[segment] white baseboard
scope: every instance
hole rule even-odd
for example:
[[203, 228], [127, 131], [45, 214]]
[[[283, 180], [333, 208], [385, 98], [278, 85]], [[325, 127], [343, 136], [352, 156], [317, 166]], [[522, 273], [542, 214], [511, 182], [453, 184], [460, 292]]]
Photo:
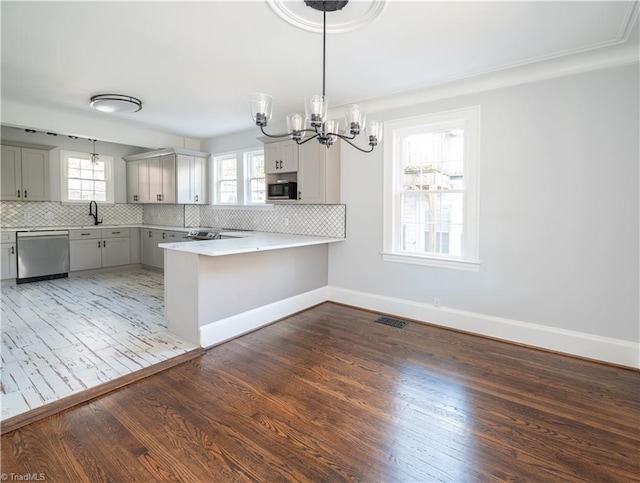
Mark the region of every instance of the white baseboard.
[[441, 326], [512, 342], [633, 368], [640, 368], [640, 344], [634, 342], [598, 336], [585, 333], [476, 313], [447, 308], [435, 308], [433, 305], [328, 286], [328, 300], [336, 302]]
[[328, 286], [320, 288], [254, 309], [220, 320], [213, 322], [199, 328], [200, 334], [200, 347], [207, 348], [216, 345], [252, 331], [295, 313], [324, 302], [328, 300]]

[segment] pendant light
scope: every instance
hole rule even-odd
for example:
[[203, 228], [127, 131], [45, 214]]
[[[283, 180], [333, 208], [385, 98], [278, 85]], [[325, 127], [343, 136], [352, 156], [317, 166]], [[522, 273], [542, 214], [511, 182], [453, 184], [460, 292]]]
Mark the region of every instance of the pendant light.
[[280, 134], [268, 134], [264, 129], [272, 118], [273, 97], [262, 93], [256, 93], [251, 95], [251, 106], [252, 118], [265, 136], [273, 138], [291, 137], [297, 144], [303, 144], [314, 139], [329, 148], [338, 139], [342, 139], [354, 148], [366, 153], [370, 153], [381, 140], [382, 132], [382, 123], [377, 121], [370, 121], [367, 130], [369, 149], [364, 149], [351, 142], [364, 129], [366, 115], [361, 106], [354, 104], [347, 106], [345, 113], [345, 133], [341, 134], [339, 120], [327, 120], [328, 100], [325, 94], [326, 64], [326, 13], [342, 9], [347, 4], [348, 0], [331, 1], [327, 0], [305, 0], [305, 4], [312, 8], [323, 12], [323, 40], [322, 95], [313, 95], [305, 100], [305, 112], [304, 116], [298, 113], [290, 114], [286, 116], [287, 132]]
[[90, 158], [91, 162], [93, 165], [97, 165], [99, 161], [99, 155], [96, 151], [95, 145], [96, 141], [96, 139], [92, 139], [93, 145], [93, 152], [90, 153]]

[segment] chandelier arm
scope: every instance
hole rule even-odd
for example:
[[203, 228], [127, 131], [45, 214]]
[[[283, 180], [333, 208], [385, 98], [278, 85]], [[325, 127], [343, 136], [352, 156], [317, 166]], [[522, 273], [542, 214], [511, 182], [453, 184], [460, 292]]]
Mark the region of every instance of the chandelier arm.
[[[315, 135], [308, 138], [303, 141], [296, 141], [297, 144], [300, 145], [304, 144], [310, 141], [311, 140], [315, 139], [320, 136], [317, 132]], [[312, 131], [310, 130], [304, 130], [307, 131]]]
[[373, 151], [374, 147], [372, 144], [369, 150], [367, 150], [363, 149], [353, 143], [347, 138], [344, 137], [340, 135], [337, 135], [338, 137], [342, 139], [353, 147], [364, 153], [369, 153]]
[[291, 136], [292, 133], [269, 134], [268, 133], [264, 131], [264, 126], [259, 126], [261, 130], [261, 131], [265, 136], [273, 138], [278, 138], [287, 137]]

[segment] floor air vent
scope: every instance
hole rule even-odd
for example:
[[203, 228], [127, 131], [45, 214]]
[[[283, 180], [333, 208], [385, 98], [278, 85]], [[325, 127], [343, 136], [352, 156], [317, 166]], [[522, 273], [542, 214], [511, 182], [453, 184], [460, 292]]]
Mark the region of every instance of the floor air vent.
[[398, 319], [386, 317], [381, 317], [374, 321], [378, 323], [398, 328], [404, 328], [407, 324], [407, 322]]

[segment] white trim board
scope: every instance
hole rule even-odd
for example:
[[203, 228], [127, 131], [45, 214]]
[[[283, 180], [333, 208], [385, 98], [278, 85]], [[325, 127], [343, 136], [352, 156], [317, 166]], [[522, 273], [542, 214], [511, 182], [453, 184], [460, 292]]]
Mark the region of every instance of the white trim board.
[[482, 314], [448, 308], [435, 308], [433, 305], [330, 286], [320, 288], [204, 325], [199, 328], [201, 348], [209, 348], [245, 334], [298, 312], [327, 301], [334, 302], [439, 326], [547, 350], [632, 368], [640, 369], [640, 344], [633, 342], [562, 329]]
[[640, 368], [640, 344], [633, 342], [562, 329], [482, 314], [447, 308], [435, 308], [433, 305], [329, 286], [328, 290], [329, 300], [335, 302], [415, 320], [443, 327], [562, 353], [633, 368]]
[[245, 334], [281, 319], [324, 302], [328, 301], [328, 286], [320, 288], [260, 307], [223, 319], [205, 325], [200, 327], [200, 345], [204, 348], [209, 348]]

